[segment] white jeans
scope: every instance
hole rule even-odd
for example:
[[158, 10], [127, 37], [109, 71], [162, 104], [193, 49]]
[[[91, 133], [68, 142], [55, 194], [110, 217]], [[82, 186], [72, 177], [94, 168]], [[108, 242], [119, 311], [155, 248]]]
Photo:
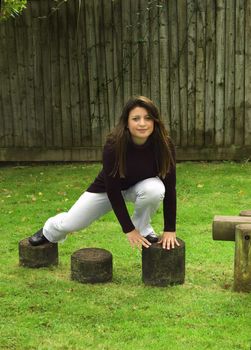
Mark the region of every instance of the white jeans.
[[[54, 243], [65, 240], [67, 233], [86, 228], [93, 222], [108, 212], [112, 210], [110, 202], [106, 193], [96, 193], [84, 192], [68, 212], [64, 212], [48, 219], [43, 228], [43, 234], [49, 241]], [[147, 236], [149, 233], [154, 232], [150, 224], [152, 215], [154, 214], [165, 195], [165, 188], [163, 182], [157, 177], [141, 181], [128, 189], [122, 192], [125, 201], [132, 202], [135, 204], [133, 215], [131, 219], [135, 227], [140, 233], [143, 236]]]

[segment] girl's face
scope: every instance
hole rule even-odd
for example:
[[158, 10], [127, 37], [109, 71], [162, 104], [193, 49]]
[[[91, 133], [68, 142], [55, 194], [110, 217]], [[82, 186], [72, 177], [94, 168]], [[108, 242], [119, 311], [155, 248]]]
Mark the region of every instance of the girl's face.
[[132, 139], [134, 143], [140, 145], [145, 143], [148, 138], [152, 133], [154, 129], [154, 121], [145, 108], [141, 107], [134, 107], [129, 113], [128, 120], [128, 124], [127, 126], [130, 132]]

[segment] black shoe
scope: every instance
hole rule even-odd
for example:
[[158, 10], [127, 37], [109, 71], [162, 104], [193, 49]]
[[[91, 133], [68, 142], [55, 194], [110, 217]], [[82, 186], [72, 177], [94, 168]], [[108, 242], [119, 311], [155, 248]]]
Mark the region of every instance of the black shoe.
[[38, 231], [32, 236], [28, 238], [29, 243], [33, 246], [38, 246], [49, 242], [43, 234], [43, 229], [41, 229]]
[[154, 234], [156, 233], [150, 233], [149, 235], [145, 237], [150, 243], [154, 243], [158, 242], [158, 237]]

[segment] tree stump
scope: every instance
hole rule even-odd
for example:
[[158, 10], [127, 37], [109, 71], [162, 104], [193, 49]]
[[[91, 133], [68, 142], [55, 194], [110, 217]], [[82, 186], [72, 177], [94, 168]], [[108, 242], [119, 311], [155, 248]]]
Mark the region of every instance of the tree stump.
[[251, 217], [251, 210], [244, 210], [242, 211], [241, 211], [239, 215], [242, 216], [244, 216]]
[[235, 252], [234, 275], [234, 290], [244, 292], [251, 292], [251, 224], [236, 225], [236, 235]]
[[72, 254], [71, 259], [71, 277], [72, 279], [82, 283], [99, 283], [108, 282], [112, 280], [112, 254], [108, 251], [104, 249], [98, 248], [85, 248], [77, 251]]
[[23, 266], [33, 268], [47, 267], [53, 265], [58, 265], [58, 245], [54, 243], [46, 243], [42, 245], [38, 246], [33, 246], [29, 243], [28, 238], [19, 241], [19, 262], [20, 266]]
[[157, 243], [152, 244], [149, 248], [142, 247], [142, 278], [143, 282], [147, 285], [158, 286], [166, 286], [170, 285], [183, 284], [185, 279], [185, 242], [178, 238], [177, 239], [180, 245], [181, 246], [177, 246], [173, 249], [168, 250], [162, 248], [161, 244]]
[[213, 238], [214, 240], [235, 241], [235, 229], [236, 225], [243, 224], [251, 224], [251, 217], [245, 216], [247, 217], [241, 216], [214, 216], [212, 228]]

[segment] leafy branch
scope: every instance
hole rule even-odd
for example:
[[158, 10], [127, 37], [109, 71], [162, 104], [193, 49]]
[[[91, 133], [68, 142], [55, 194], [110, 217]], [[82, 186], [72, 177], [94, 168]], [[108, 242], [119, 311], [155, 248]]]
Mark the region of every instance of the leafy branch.
[[0, 0], [0, 22], [6, 21], [8, 19], [12, 17], [14, 17], [18, 15], [25, 9], [27, 4], [27, 0]]

